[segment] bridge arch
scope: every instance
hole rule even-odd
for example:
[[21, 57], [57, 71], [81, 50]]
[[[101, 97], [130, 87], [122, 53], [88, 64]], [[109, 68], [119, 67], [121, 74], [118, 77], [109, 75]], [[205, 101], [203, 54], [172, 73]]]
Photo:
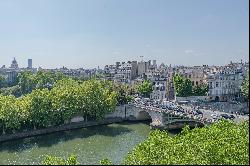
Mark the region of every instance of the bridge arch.
[[152, 118], [150, 114], [146, 111], [142, 110], [143, 111], [139, 111], [136, 117], [137, 120], [151, 120], [152, 122]]

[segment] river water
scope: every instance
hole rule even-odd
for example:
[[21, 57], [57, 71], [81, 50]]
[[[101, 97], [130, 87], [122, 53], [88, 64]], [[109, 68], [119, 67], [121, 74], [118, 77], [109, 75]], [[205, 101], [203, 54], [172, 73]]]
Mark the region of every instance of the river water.
[[41, 164], [45, 154], [58, 156], [67, 158], [71, 154], [76, 154], [78, 157], [78, 161], [82, 164], [98, 164], [101, 159], [107, 158], [111, 160], [114, 164], [120, 164], [122, 160], [134, 147], [147, 138], [150, 130], [148, 123], [121, 123], [117, 124], [112, 124], [108, 125], [91, 127], [68, 131], [33, 137], [1, 143], [0, 144], [0, 165], [7, 164]]

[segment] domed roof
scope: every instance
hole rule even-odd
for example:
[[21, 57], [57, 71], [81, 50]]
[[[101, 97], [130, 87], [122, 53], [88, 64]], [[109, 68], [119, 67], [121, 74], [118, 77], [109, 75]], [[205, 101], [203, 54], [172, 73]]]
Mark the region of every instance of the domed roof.
[[14, 64], [18, 63], [17, 62], [15, 58], [14, 59], [12, 62]]
[[18, 64], [15, 58], [14, 57], [14, 61], [13, 59], [10, 69], [11, 68], [17, 69], [18, 68]]

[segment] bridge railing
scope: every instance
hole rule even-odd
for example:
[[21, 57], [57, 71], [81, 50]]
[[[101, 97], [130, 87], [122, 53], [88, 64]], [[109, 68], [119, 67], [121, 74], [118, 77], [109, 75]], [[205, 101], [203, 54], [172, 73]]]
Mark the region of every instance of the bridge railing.
[[176, 120], [171, 120], [166, 123], [165, 124], [165, 125], [168, 124], [179, 122], [185, 123], [186, 122], [195, 122], [201, 124], [203, 124], [201, 121], [192, 119], [174, 119]]
[[199, 116], [197, 119], [194, 115], [192, 118], [192, 114], [190, 114], [186, 112], [187, 114], [188, 115], [184, 115], [181, 113], [177, 112], [177, 110], [173, 110], [158, 108], [147, 106], [140, 104], [131, 103], [127, 105], [129, 106], [133, 106], [137, 108], [145, 109], [153, 111], [162, 113], [169, 114], [176, 116], [178, 116], [184, 119], [189, 119], [193, 120], [201, 121], [201, 119], [199, 120]]

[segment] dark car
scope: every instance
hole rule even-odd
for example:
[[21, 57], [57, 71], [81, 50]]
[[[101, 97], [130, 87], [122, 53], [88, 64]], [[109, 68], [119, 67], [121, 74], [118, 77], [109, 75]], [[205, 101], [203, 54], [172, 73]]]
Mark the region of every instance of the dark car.
[[194, 110], [197, 112], [195, 113], [202, 114], [203, 114], [202, 111], [198, 110]]
[[227, 114], [221, 114], [220, 116], [223, 118], [228, 119], [231, 117]]
[[231, 119], [235, 119], [235, 116], [233, 115], [229, 115], [230, 120]]

